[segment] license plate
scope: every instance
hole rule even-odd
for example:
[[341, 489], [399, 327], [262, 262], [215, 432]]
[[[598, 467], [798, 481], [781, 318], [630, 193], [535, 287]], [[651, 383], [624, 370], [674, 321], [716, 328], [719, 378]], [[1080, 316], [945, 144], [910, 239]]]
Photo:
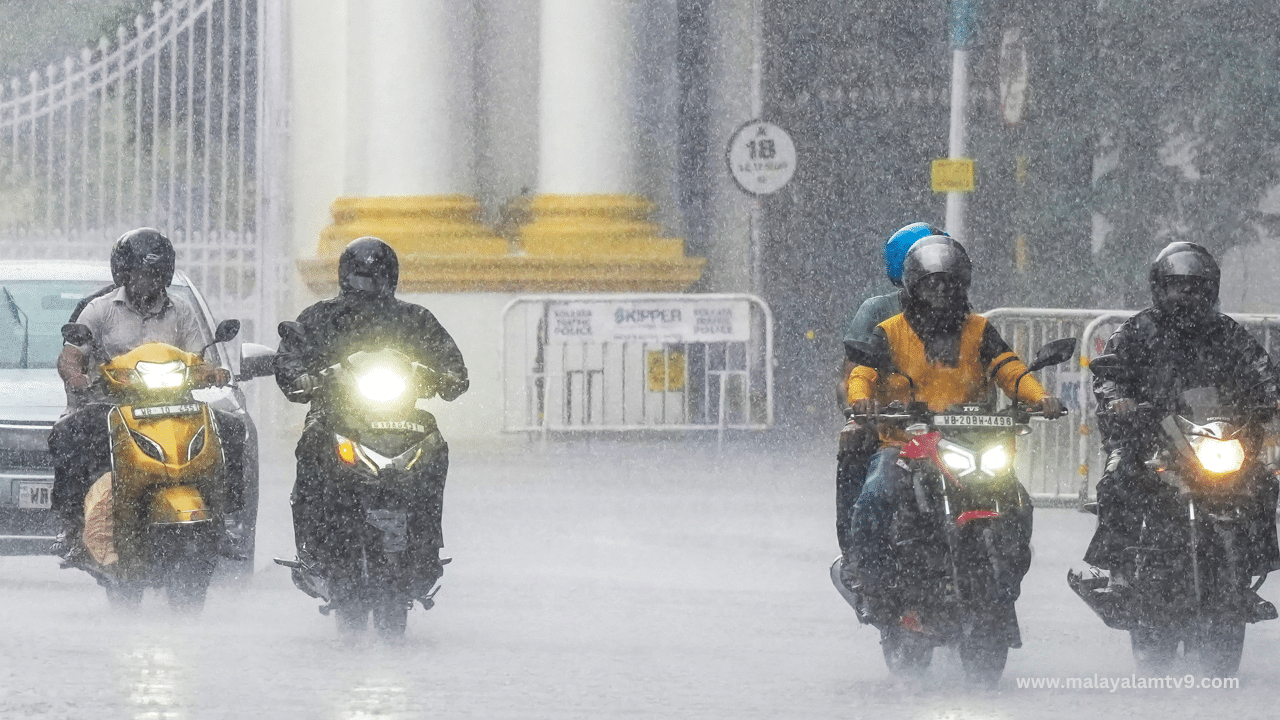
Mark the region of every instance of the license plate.
[[941, 427], [1012, 427], [1014, 423], [1013, 418], [1008, 416], [980, 415], [939, 415], [934, 418], [933, 425]]
[[141, 419], [169, 416], [194, 414], [200, 412], [201, 408], [200, 404], [196, 403], [187, 404], [143, 407], [135, 407], [132, 412], [134, 419]]
[[51, 508], [52, 483], [28, 483], [18, 483], [18, 508], [23, 509], [47, 509]]

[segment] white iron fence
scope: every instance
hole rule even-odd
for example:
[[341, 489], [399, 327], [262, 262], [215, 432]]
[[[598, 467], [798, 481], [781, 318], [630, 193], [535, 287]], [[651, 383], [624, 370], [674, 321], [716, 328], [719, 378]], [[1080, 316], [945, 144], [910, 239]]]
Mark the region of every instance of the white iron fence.
[[507, 305], [503, 313], [503, 359], [504, 430], [516, 432], [549, 432], [683, 430], [765, 429], [772, 424], [772, 317], [766, 304], [755, 296], [730, 294], [641, 294], [633, 295], [552, 295], [519, 297]]
[[[1035, 421], [1033, 433], [1018, 440], [1018, 476], [1037, 500], [1069, 504], [1083, 502], [1093, 495], [1094, 485], [1101, 475], [1103, 460], [1100, 440], [1096, 432], [1092, 377], [1087, 368], [1088, 360], [1101, 354], [1107, 340], [1116, 328], [1136, 312], [1127, 310], [1076, 310], [1021, 308], [1001, 308], [985, 313], [1017, 353], [1027, 361], [1041, 345], [1061, 337], [1075, 337], [1078, 341], [1077, 355], [1065, 364], [1039, 371], [1036, 375], [1049, 392], [1063, 398], [1068, 410], [1064, 418], [1051, 421]], [[1250, 330], [1269, 353], [1275, 353], [1280, 342], [1280, 315], [1232, 314], [1233, 318]]]
[[275, 226], [264, 221], [260, 190], [273, 184], [264, 171], [269, 124], [261, 121], [265, 105], [264, 38], [276, 31], [267, 20], [279, 15], [260, 0], [174, 0], [152, 5], [152, 12], [74, 57], [0, 84], [0, 244], [6, 257], [106, 259], [111, 241], [125, 230], [142, 225], [159, 227], [174, 240], [179, 262], [220, 317], [237, 316], [246, 322], [246, 338], [255, 340], [254, 328], [274, 316], [279, 289]]

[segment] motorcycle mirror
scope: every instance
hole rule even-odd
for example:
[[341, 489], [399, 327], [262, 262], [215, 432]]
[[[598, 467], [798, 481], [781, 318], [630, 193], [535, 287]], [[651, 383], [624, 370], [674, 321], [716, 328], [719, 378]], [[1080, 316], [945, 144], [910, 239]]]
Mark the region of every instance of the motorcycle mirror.
[[1075, 353], [1077, 342], [1076, 338], [1062, 338], [1047, 343], [1038, 350], [1028, 368], [1029, 371], [1033, 372], [1046, 367], [1059, 364], [1071, 358]]
[[300, 344], [306, 344], [306, 333], [304, 327], [299, 323], [292, 321], [283, 321], [279, 323], [277, 328], [278, 334], [281, 338], [287, 340]]
[[1104, 354], [1090, 360], [1088, 366], [1090, 371], [1096, 376], [1106, 380], [1114, 381], [1123, 379], [1127, 373], [1123, 364], [1117, 356], [1113, 354]]
[[67, 323], [62, 326], [61, 331], [62, 336], [65, 342], [72, 345], [83, 345], [91, 341], [93, 337], [91, 330], [85, 325], [77, 323]]
[[237, 319], [228, 319], [221, 322], [217, 327], [215, 331], [214, 338], [215, 343], [220, 343], [229, 341], [235, 338], [238, 334], [241, 328], [241, 322]]

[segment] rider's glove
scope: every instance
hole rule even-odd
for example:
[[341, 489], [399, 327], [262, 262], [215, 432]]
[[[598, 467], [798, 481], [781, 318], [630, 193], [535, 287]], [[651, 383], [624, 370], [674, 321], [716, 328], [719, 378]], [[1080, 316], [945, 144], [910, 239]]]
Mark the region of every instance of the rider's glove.
[[1037, 406], [1045, 418], [1053, 419], [1061, 416], [1067, 411], [1061, 399], [1053, 396], [1049, 396], [1042, 399]]
[[1131, 415], [1137, 411], [1138, 403], [1130, 398], [1118, 398], [1108, 402], [1107, 409], [1112, 413], [1121, 417]]
[[851, 410], [854, 415], [872, 415], [876, 413], [876, 404], [874, 399], [868, 398], [856, 400], [851, 404]]
[[74, 392], [82, 392], [90, 387], [91, 382], [87, 375], [83, 374], [77, 374], [68, 378], [65, 383], [67, 390]]

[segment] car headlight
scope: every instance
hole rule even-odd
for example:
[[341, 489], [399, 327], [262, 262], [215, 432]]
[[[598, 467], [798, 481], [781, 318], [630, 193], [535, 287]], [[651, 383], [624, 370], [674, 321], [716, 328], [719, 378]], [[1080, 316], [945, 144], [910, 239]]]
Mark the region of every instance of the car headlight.
[[1216, 474], [1223, 474], [1238, 471], [1243, 465], [1245, 454], [1242, 443], [1238, 439], [1222, 440], [1200, 436], [1192, 436], [1189, 441], [1201, 466], [1208, 472]]
[[162, 389], [182, 387], [186, 380], [186, 364], [179, 359], [163, 363], [156, 363], [141, 361], [136, 363], [134, 368], [144, 385], [150, 389]]
[[402, 376], [386, 368], [375, 368], [361, 375], [357, 380], [357, 386], [360, 392], [366, 399], [376, 402], [389, 402], [402, 396], [408, 387]]
[[983, 472], [993, 476], [1005, 471], [1010, 467], [1012, 460], [1012, 455], [1004, 445], [997, 445], [984, 451], [981, 457], [980, 465]]

